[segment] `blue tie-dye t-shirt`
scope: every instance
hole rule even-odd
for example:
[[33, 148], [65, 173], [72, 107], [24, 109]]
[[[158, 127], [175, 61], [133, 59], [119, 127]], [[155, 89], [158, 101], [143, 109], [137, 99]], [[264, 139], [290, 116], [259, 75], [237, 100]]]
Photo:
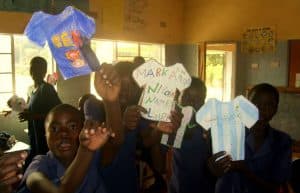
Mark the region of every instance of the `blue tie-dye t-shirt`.
[[64, 79], [72, 78], [73, 77], [88, 74], [95, 69], [88, 64], [79, 48], [82, 46], [82, 37], [90, 39], [95, 32], [95, 23], [94, 19], [88, 16], [79, 10], [71, 6], [67, 6], [61, 14], [54, 15], [48, 14], [41, 11], [35, 12], [32, 17], [26, 28], [24, 33], [30, 40], [34, 42], [40, 46], [44, 46], [47, 41], [48, 44]]

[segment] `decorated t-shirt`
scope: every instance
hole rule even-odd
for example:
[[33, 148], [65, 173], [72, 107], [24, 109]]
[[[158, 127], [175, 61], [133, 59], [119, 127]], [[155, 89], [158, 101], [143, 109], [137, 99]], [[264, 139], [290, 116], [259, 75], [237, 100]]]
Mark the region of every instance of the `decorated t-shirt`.
[[26, 28], [24, 33], [30, 40], [34, 42], [40, 46], [44, 46], [47, 41], [51, 51], [59, 67], [61, 73], [64, 79], [72, 78], [73, 77], [82, 75], [87, 74], [94, 70], [92, 64], [88, 64], [79, 48], [82, 46], [82, 37], [90, 39], [95, 32], [95, 23], [94, 19], [88, 16], [79, 10], [71, 6], [67, 6], [61, 14], [54, 15], [48, 14], [41, 11], [35, 12], [32, 17]]
[[181, 111], [183, 115], [183, 117], [181, 121], [181, 125], [180, 126], [175, 134], [175, 137], [173, 142], [170, 142], [173, 144], [169, 144], [169, 135], [167, 134], [163, 134], [161, 140], [161, 144], [173, 146], [175, 148], [180, 148], [182, 143], [183, 137], [187, 126], [191, 120], [191, 119], [193, 115], [193, 111], [194, 113], [193, 107], [189, 106], [185, 106], [187, 107], [183, 107]]
[[216, 99], [209, 99], [199, 110], [196, 114], [196, 120], [205, 130], [211, 129], [212, 143], [212, 148], [214, 154], [220, 151], [225, 151], [231, 155], [233, 160], [243, 160], [245, 155], [244, 147], [245, 141], [245, 127], [250, 128], [255, 124], [258, 119], [258, 110], [255, 105], [254, 105], [243, 96], [237, 96], [233, 101], [227, 102], [222, 102]]
[[170, 122], [169, 117], [171, 111], [174, 104], [174, 99], [177, 89], [180, 93], [186, 88], [190, 86], [191, 80], [190, 76], [182, 64], [178, 63], [168, 67], [162, 65], [155, 60], [150, 60], [140, 66], [133, 71], [133, 77], [139, 86], [144, 88], [139, 104], [144, 107], [147, 111], [147, 113], [142, 113], [143, 117], [150, 120]]

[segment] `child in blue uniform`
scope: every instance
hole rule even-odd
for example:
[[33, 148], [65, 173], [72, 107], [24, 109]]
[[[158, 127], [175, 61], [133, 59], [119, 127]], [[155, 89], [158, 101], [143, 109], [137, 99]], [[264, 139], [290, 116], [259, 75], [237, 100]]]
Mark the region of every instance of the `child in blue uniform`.
[[[192, 118], [186, 129], [182, 143], [181, 148], [173, 148], [172, 169], [172, 174], [169, 185], [169, 193], [210, 193], [214, 192], [214, 177], [210, 173], [207, 167], [206, 163], [208, 158], [210, 154], [209, 141], [205, 130], [201, 126], [196, 123], [195, 118], [194, 114]], [[181, 101], [181, 106], [191, 106], [197, 111], [204, 103], [206, 95], [206, 88], [204, 83], [198, 78], [192, 77], [192, 82], [190, 87], [185, 90], [182, 96]]]
[[210, 165], [215, 165], [211, 168], [217, 169], [214, 171], [221, 171], [223, 172], [215, 172], [221, 174], [221, 175], [216, 185], [216, 192], [238, 192], [258, 193], [271, 192], [279, 192], [280, 188], [287, 182], [291, 171], [291, 158], [292, 142], [290, 136], [281, 131], [272, 128], [269, 123], [277, 111], [279, 100], [279, 94], [276, 88], [271, 85], [266, 83], [262, 83], [255, 86], [250, 90], [248, 98], [259, 109], [259, 119], [251, 129], [246, 131], [245, 150], [245, 160], [239, 161], [231, 161], [228, 155], [220, 159], [225, 153], [218, 153], [210, 158]]
[[45, 122], [47, 142], [50, 150], [46, 155], [39, 155], [35, 157], [25, 172], [20, 192], [42, 192], [57, 193], [62, 192], [66, 193], [79, 192], [97, 192], [101, 193], [105, 192], [99, 171], [99, 153], [96, 151], [103, 146], [109, 138], [110, 134], [109, 130], [94, 122], [85, 122], [83, 129], [82, 130], [83, 122], [81, 114], [75, 107], [67, 104], [63, 104], [57, 106], [50, 111]]

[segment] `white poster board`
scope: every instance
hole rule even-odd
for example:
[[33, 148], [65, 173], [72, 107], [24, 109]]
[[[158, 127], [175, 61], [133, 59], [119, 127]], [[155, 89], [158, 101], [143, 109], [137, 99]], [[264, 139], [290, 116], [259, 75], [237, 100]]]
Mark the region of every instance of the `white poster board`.
[[186, 88], [190, 86], [191, 82], [191, 78], [190, 76], [182, 64], [178, 63], [167, 67], [162, 65], [155, 60], [150, 60], [145, 63], [141, 65], [133, 71], [133, 77], [139, 86], [144, 88], [143, 92], [141, 96], [139, 104], [144, 107], [147, 111], [147, 113], [142, 113], [143, 117], [150, 120], [170, 122], [169, 117], [171, 111], [174, 103], [175, 94], [177, 89], [180, 93]]

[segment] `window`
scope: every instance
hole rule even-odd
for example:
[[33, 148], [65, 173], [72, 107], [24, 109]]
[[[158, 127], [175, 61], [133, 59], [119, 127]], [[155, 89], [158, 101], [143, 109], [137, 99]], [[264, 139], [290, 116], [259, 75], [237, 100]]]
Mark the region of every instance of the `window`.
[[48, 46], [42, 49], [36, 45], [30, 42], [25, 36], [21, 35], [8, 35], [0, 34], [0, 43], [1, 41], [0, 50], [0, 58], [2, 62], [0, 66], [0, 79], [1, 83], [0, 92], [0, 110], [8, 110], [7, 101], [10, 97], [15, 94], [22, 98], [27, 99], [27, 95], [28, 89], [33, 83], [29, 71], [29, 64], [32, 57], [39, 56], [43, 57], [47, 60], [48, 66], [47, 73], [53, 73], [55, 70], [55, 66]]
[[[30, 76], [29, 69], [29, 64], [31, 59], [36, 56], [44, 57], [47, 61], [48, 65], [47, 73], [51, 74], [56, 71], [56, 66], [51, 54], [49, 47], [47, 45], [43, 48], [40, 47], [29, 41], [24, 35], [0, 34], [0, 59], [1, 63], [0, 68], [0, 79], [1, 83], [0, 92], [0, 112], [4, 110], [8, 110], [7, 101], [11, 96], [15, 94], [22, 98], [27, 99], [28, 88], [34, 84]], [[164, 65], [164, 45], [160, 44], [141, 43], [133, 42], [127, 42], [93, 39], [91, 42], [91, 46], [101, 63], [105, 62], [112, 63], [118, 60], [125, 61], [132, 61], [135, 56], [144, 56], [146, 60], [152, 58], [156, 59]], [[91, 80], [91, 93], [96, 94], [93, 84], [94, 80], [94, 77], [92, 73]]]
[[[91, 47], [95, 52], [101, 64], [104, 62], [108, 63], [112, 63], [116, 61], [133, 61], [135, 56], [143, 56], [147, 62], [151, 58], [155, 59], [159, 62], [164, 65], [165, 63], [165, 48], [163, 44], [140, 43], [136, 42], [111, 41], [107, 40], [101, 40], [93, 39], [91, 42]], [[92, 73], [91, 78], [91, 83], [90, 87], [91, 89], [91, 93], [98, 97], [98, 95], [94, 88], [94, 73]]]
[[14, 71], [12, 64], [12, 49], [11, 36], [9, 35], [0, 35], [0, 43], [1, 41], [0, 48], [0, 59], [1, 63], [0, 68], [0, 80], [1, 84], [0, 91], [0, 98], [1, 96], [0, 107], [2, 109], [7, 108], [6, 103], [6, 101], [10, 98], [12, 94], [14, 89], [13, 78], [13, 69]]

